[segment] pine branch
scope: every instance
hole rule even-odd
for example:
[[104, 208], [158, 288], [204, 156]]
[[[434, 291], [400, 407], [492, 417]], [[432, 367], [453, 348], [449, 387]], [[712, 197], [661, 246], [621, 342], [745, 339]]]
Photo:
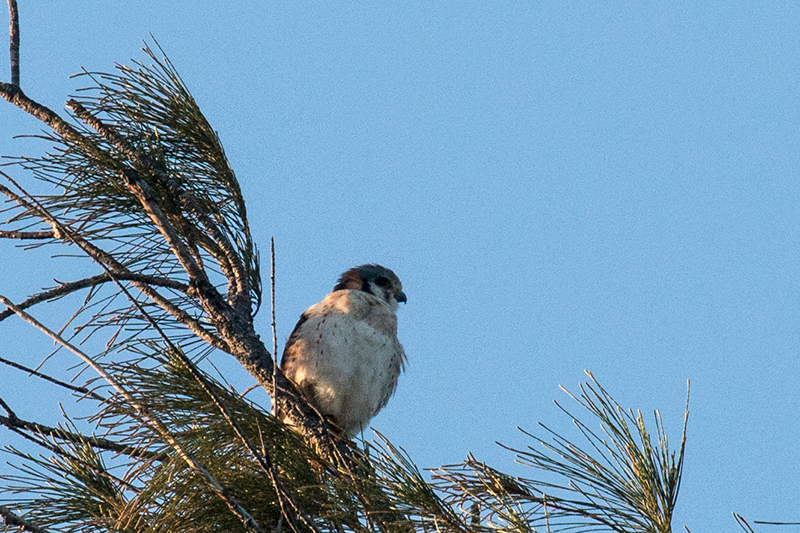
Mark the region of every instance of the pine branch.
[[[67, 102], [67, 106], [74, 111], [77, 116], [120, 150], [133, 164], [134, 168], [143, 169], [149, 174], [154, 176], [171, 190], [202, 224], [222, 253], [214, 254], [216, 259], [225, 265], [233, 278], [235, 289], [232, 300], [237, 300], [249, 293], [249, 281], [243, 263], [226, 236], [198, 204], [196, 200], [148, 157], [131, 147], [113, 127], [104, 123], [90, 113], [82, 104], [73, 99]], [[186, 263], [185, 252], [180, 246], [181, 240], [169, 231], [167, 217], [158, 217], [157, 200], [148, 194], [138, 173], [129, 172], [126, 178], [135, 195], [140, 199], [146, 211], [170, 244], [173, 250], [191, 276], [201, 278], [198, 272], [194, 271], [195, 264]], [[239, 307], [234, 303], [234, 308]], [[142, 191], [137, 190], [141, 187]]]
[[[113, 281], [109, 274], [105, 273], [71, 282], [59, 283], [58, 287], [41, 292], [17, 304], [19, 308], [26, 309], [40, 303], [53, 300], [83, 289], [94, 287]], [[113, 276], [120, 281], [133, 281], [150, 286], [163, 287], [189, 293], [190, 287], [185, 284], [165, 278], [129, 272], [122, 272]], [[14, 315], [13, 311], [7, 309], [0, 312], [0, 321]]]
[[[317, 528], [290, 493], [285, 488], [279, 478], [277, 469], [266, 449], [258, 450], [228, 409], [222, 399], [214, 390], [192, 361], [173, 345], [172, 354], [177, 357], [212, 400], [214, 404], [220, 412], [261, 468], [268, 476], [276, 492], [282, 512], [282, 516], [286, 517], [293, 531], [300, 531], [296, 522], [296, 517], [312, 530], [319, 533]], [[291, 514], [284, 506], [284, 501], [288, 502], [292, 508]], [[164, 337], [166, 341], [170, 344], [169, 340]]]
[[87, 355], [65, 340], [24, 311], [18, 308], [4, 296], [0, 295], [0, 301], [12, 309], [21, 317], [46, 334], [59, 344], [77, 355], [121, 395], [136, 411], [143, 421], [152, 427], [175, 451], [186, 463], [190, 468], [202, 476], [220, 499], [224, 501], [231, 511], [246, 529], [255, 533], [264, 533], [262, 528], [231, 494], [229, 490], [222, 486], [211, 474], [205, 466], [198, 461], [182, 444], [178, 442], [165, 425], [153, 415], [147, 407], [136, 400], [127, 390], [120, 386], [114, 378]]
[[[120, 171], [124, 183], [137, 198], [145, 212], [164, 237], [175, 255], [189, 275], [194, 284], [204, 283], [210, 285], [204, 271], [194, 259], [183, 241], [162, 210], [150, 187], [141, 177], [138, 171], [129, 167]], [[113, 144], [125, 155], [130, 158], [135, 166], [146, 170], [152, 173], [157, 173], [150, 162], [140, 157], [113, 128], [105, 124], [86, 110], [79, 102], [72, 99], [67, 101], [67, 106], [72, 109], [76, 116]]]
[[[275, 490], [281, 509], [282, 517], [286, 518], [293, 531], [300, 533], [296, 521], [296, 516], [308, 527], [313, 531], [318, 532], [314, 523], [306, 514], [294, 498], [283, 485], [278, 476], [278, 471], [269, 454], [263, 446], [260, 453], [240, 425], [232, 415], [222, 399], [195, 364], [166, 336], [158, 324], [116, 279], [115, 281], [130, 301], [146, 318], [158, 333], [169, 348], [169, 353], [184, 365], [203, 390], [211, 399], [225, 420], [234, 430], [238, 437], [262, 469], [268, 476]], [[288, 502], [292, 508], [292, 514], [285, 508], [284, 501]]]
[[0, 404], [6, 411], [9, 416], [0, 416], [0, 424], [10, 429], [16, 429], [75, 443], [87, 444], [95, 448], [122, 454], [136, 458], [165, 460], [164, 454], [151, 452], [137, 447], [125, 445], [108, 439], [92, 436], [87, 436], [77, 433], [70, 432], [60, 428], [56, 428], [18, 418], [0, 397]]
[[[52, 215], [36, 200], [26, 193], [10, 176], [1, 171], [0, 172], [7, 180], [24, 193], [27, 198], [12, 191], [0, 184], [0, 192], [13, 200], [19, 205], [35, 215], [53, 227], [56, 238], [75, 244], [97, 263], [109, 271], [105, 274], [111, 282], [109, 272], [113, 272], [116, 279], [130, 280], [135, 287], [205, 341], [211, 345], [225, 351], [230, 351], [226, 342], [206, 330], [197, 320], [162, 296], [152, 286], [160, 286], [181, 291], [192, 297], [196, 293], [192, 286], [164, 278], [149, 276], [132, 272], [110, 254], [104, 251], [88, 241], [77, 233], [67, 228]], [[0, 320], [6, 318], [3, 311], [0, 315]], [[82, 288], [79, 281], [74, 290]]]
[[[136, 490], [132, 485], [110, 474], [105, 468], [88, 462], [65, 450], [60, 446], [44, 438], [48, 436], [61, 442], [89, 446], [93, 449], [99, 449], [150, 461], [162, 461], [167, 459], [166, 454], [151, 454], [153, 457], [148, 457], [149, 452], [140, 448], [126, 447], [131, 453], [126, 454], [124, 449], [111, 449], [120, 448], [118, 444], [106, 439], [87, 437], [76, 432], [72, 432], [59, 428], [52, 428], [39, 424], [27, 422], [19, 419], [1, 399], [0, 403], [6, 410], [10, 417], [0, 416], [0, 425], [4, 425], [12, 432], [44, 449], [48, 450], [58, 457], [73, 464], [77, 465], [80, 469], [90, 471], [115, 484], [122, 485], [131, 490]], [[9, 447], [5, 450], [20, 455], [14, 448]], [[19, 427], [23, 423], [28, 427]], [[9, 476], [0, 476], [0, 478], [9, 478]]]
[[[195, 286], [199, 298], [208, 306], [207, 310], [212, 312], [211, 319], [224, 339], [229, 339], [229, 350], [245, 368], [270, 394], [274, 392], [271, 385], [273, 370], [272, 358], [253, 329], [251, 321], [239, 320], [233, 324], [228, 319], [224, 301], [207, 279]], [[328, 457], [347, 457], [350, 452], [339, 444], [331, 427], [299, 394], [292, 383], [276, 369], [278, 376], [277, 385], [280, 391], [280, 409], [313, 441], [319, 443], [321, 451]], [[31, 114], [52, 128], [64, 139], [82, 148], [89, 155], [99, 153], [97, 148], [73, 127], [48, 108], [28, 98], [19, 88], [0, 82], [0, 95], [16, 106]], [[152, 192], [129, 168], [124, 177], [128, 185], [141, 196], [140, 202], [149, 208], [155, 221], [162, 221], [166, 235], [170, 236], [170, 244], [184, 265], [189, 268], [189, 275], [201, 275], [202, 271], [174, 233], [152, 198]], [[117, 273], [125, 270], [108, 255], [78, 236], [70, 233], [69, 238], [99, 263], [109, 265]], [[38, 212], [39, 217], [53, 226], [57, 236], [60, 224], [49, 215]], [[16, 199], [22, 205], [35, 212], [40, 211], [34, 209], [6, 190], [2, 192]], [[147, 287], [142, 287], [143, 292], [147, 293]]]
[[[223, 338], [228, 340], [227, 351], [236, 357], [246, 370], [272, 395], [274, 391], [272, 386], [273, 372], [278, 376], [279, 403], [278, 407], [306, 436], [316, 443], [322, 455], [337, 462], [346, 461], [352, 452], [336, 435], [329, 423], [308, 403], [279, 369], [274, 369], [272, 357], [253, 329], [252, 321], [239, 319], [234, 322], [229, 320], [225, 302], [210, 283], [192, 286], [199, 298], [207, 304], [213, 302], [211, 319]], [[118, 261], [83, 238], [67, 229], [40, 206], [33, 204], [0, 184], [0, 191], [53, 227], [57, 237], [67, 240], [77, 245], [99, 264], [108, 266], [115, 274], [128, 271]], [[45, 123], [58, 128], [57, 132], [63, 136], [74, 138], [77, 145], [85, 144], [76, 130], [58, 118], [45, 113]], [[137, 184], [146, 204], [159, 210], [153, 212], [157, 220], [163, 220], [163, 215], [151, 199], [151, 192], [143, 187], [141, 181], [135, 181], [129, 185]], [[138, 287], [147, 296], [154, 293], [153, 289], [143, 284]], [[38, 104], [25, 99], [26, 106], [38, 110]], [[188, 327], [200, 335], [204, 332], [190, 323], [186, 323]], [[197, 266], [189, 255], [183, 255], [190, 265]], [[128, 171], [128, 179], [139, 178]], [[17, 185], [7, 174], [6, 179]], [[179, 246], [180, 252], [185, 253], [185, 248]], [[173, 233], [174, 240], [179, 240]]]

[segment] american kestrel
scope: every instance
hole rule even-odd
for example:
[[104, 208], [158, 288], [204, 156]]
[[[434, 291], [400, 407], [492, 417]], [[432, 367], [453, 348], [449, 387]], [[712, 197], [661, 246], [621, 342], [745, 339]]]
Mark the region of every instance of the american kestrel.
[[287, 341], [281, 363], [281, 369], [288, 378], [292, 380], [306, 399], [348, 436], [353, 436], [367, 427], [368, 423], [386, 404], [396, 389], [398, 378], [404, 368], [406, 356], [397, 336], [397, 319], [396, 312], [399, 302], [407, 302], [401, 282], [392, 270], [376, 264], [356, 266], [342, 274], [332, 291], [320, 302], [308, 308], [302, 315]]

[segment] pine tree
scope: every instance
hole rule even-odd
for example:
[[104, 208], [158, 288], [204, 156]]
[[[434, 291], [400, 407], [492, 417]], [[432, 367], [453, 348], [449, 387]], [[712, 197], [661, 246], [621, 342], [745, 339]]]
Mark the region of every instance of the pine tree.
[[[397, 532], [565, 531], [670, 532], [682, 473], [686, 426], [677, 450], [670, 448], [658, 412], [652, 437], [641, 413], [621, 408], [591, 375], [575, 399], [584, 416], [565, 411], [586, 439], [583, 448], [543, 426], [544, 438], [532, 435], [529, 449], [508, 449], [535, 474], [530, 480], [506, 474], [469, 455], [464, 462], [422, 473], [406, 453], [381, 437], [360, 446], [337, 435], [329, 423], [309, 405], [276, 367], [253, 322], [263, 297], [259, 254], [248, 227], [245, 199], [216, 134], [158, 44], [143, 48], [145, 59], [109, 73], [82, 72], [87, 87], [66, 103], [71, 115], [66, 119], [25, 95], [19, 84], [19, 27], [15, 0], [11, 0], [11, 83], [0, 82], [0, 95], [50, 128], [41, 137], [53, 147], [44, 156], [16, 158], [0, 184], [0, 192], [9, 200], [2, 238], [22, 240], [28, 248], [51, 246], [63, 254], [87, 258], [84, 278], [57, 283], [16, 304], [1, 295], [0, 321], [19, 316], [48, 336], [78, 361], [78, 381], [50, 375], [2, 357], [0, 363], [67, 391], [91, 410], [91, 416], [52, 427], [18, 417], [11, 403], [0, 397], [0, 431], [14, 432], [31, 442], [29, 449], [6, 448], [18, 473], [0, 478], [0, 514], [8, 531], [93, 531], [148, 532], [241, 531]], [[291, 430], [261, 406], [212, 376], [204, 362], [234, 356], [292, 422]], [[76, 294], [84, 295], [64, 327], [51, 328], [32, 316], [39, 306]], [[49, 189], [38, 195], [18, 183], [16, 173], [37, 180]]]

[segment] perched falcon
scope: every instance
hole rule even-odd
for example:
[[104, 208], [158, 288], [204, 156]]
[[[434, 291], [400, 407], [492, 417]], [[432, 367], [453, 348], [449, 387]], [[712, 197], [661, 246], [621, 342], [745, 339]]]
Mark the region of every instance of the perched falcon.
[[397, 319], [396, 312], [399, 302], [407, 302], [401, 282], [392, 270], [376, 264], [356, 266], [342, 274], [332, 291], [320, 302], [308, 308], [301, 316], [286, 344], [281, 363], [281, 370], [293, 381], [305, 398], [347, 435], [352, 436], [367, 427], [368, 423], [386, 404], [396, 388], [399, 375], [405, 367], [405, 352], [397, 337]]

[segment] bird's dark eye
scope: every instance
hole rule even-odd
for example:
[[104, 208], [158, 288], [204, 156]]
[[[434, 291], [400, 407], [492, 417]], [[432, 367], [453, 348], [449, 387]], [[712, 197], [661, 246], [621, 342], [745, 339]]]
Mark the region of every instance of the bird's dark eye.
[[376, 279], [375, 284], [381, 287], [385, 287], [389, 285], [390, 283], [389, 279], [385, 277], [380, 277]]

